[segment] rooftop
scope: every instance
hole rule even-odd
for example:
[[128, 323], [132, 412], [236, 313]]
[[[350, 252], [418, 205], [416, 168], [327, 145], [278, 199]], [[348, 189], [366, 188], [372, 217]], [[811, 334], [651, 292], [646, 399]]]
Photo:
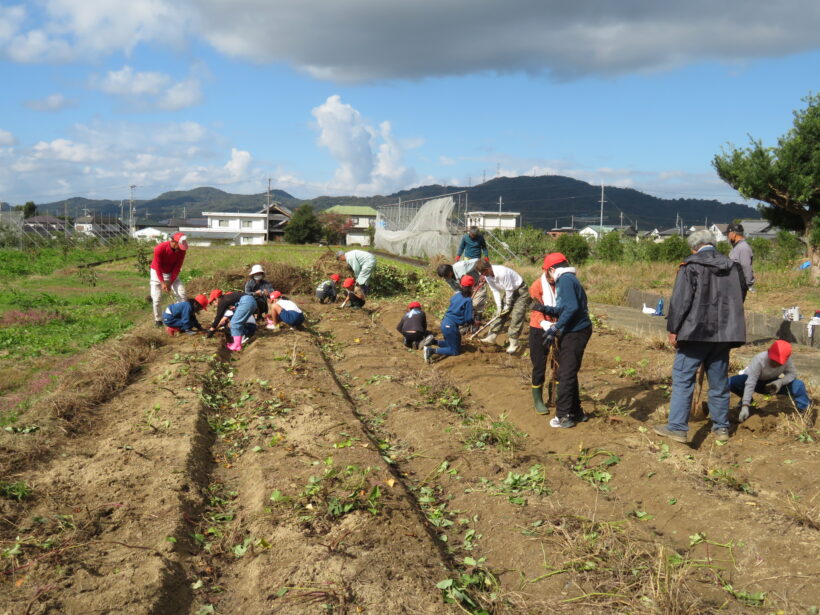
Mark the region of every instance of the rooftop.
[[351, 216], [376, 216], [377, 212], [374, 208], [367, 206], [345, 205], [337, 205], [324, 210], [324, 213], [328, 213]]

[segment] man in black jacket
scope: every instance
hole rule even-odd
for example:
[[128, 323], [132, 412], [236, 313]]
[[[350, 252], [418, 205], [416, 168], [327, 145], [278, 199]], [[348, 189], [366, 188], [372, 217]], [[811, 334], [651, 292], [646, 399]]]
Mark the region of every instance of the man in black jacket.
[[673, 369], [673, 381], [668, 424], [654, 427], [657, 434], [685, 443], [688, 439], [688, 421], [697, 372], [702, 363], [709, 383], [708, 403], [713, 433], [717, 440], [726, 441], [729, 437], [729, 405], [728, 366], [730, 349], [744, 344], [746, 339], [743, 303], [747, 289], [742, 271], [739, 265], [715, 249], [716, 239], [709, 230], [701, 230], [693, 233], [686, 239], [693, 253], [680, 266], [670, 302], [667, 324], [670, 344], [677, 348]]

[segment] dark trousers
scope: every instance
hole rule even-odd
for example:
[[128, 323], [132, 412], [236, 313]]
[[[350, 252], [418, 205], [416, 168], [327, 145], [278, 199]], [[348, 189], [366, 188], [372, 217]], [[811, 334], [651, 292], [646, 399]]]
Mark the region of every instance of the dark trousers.
[[549, 351], [549, 346], [543, 343], [544, 335], [544, 330], [539, 327], [529, 327], [529, 342], [530, 356], [532, 364], [532, 386], [536, 387], [544, 385], [545, 379], [547, 358]]
[[590, 326], [579, 331], [564, 333], [561, 337], [557, 348], [558, 360], [557, 376], [558, 384], [558, 389], [556, 397], [556, 414], [559, 419], [565, 417], [576, 417], [582, 414], [579, 392], [578, 375], [581, 366], [584, 353], [592, 332], [592, 327]]
[[427, 332], [420, 331], [404, 334], [404, 345], [409, 348], [413, 347], [414, 342], [416, 345], [427, 336]]

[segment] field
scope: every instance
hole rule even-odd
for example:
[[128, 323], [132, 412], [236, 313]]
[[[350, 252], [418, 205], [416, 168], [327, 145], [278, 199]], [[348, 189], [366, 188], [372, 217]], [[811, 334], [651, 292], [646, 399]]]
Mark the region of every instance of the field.
[[[106, 329], [106, 339], [93, 341], [78, 330], [70, 347], [52, 348], [38, 341], [40, 356], [3, 355], [2, 368], [20, 361], [48, 381], [34, 393], [23, 383], [6, 394], [27, 400], [6, 406], [0, 440], [0, 613], [184, 613], [189, 615], [287, 613], [633, 613], [637, 614], [816, 613], [820, 534], [817, 429], [780, 399], [761, 400], [758, 412], [722, 447], [709, 436], [707, 422], [696, 423], [691, 447], [656, 438], [650, 428], [666, 415], [672, 351], [652, 340], [633, 337], [598, 320], [581, 375], [583, 405], [595, 418], [570, 430], [553, 430], [531, 410], [528, 358], [469, 343], [465, 354], [426, 366], [419, 353], [404, 349], [394, 328], [410, 295], [378, 297], [359, 312], [318, 305], [304, 294], [334, 263], [317, 249], [280, 248], [273, 250], [192, 250], [187, 266], [192, 291], [238, 282], [251, 263], [264, 260], [309, 312], [306, 331], [264, 332], [238, 356], [230, 356], [217, 338], [171, 338], [150, 326], [143, 282], [129, 260], [97, 268], [103, 288], [86, 286], [70, 272], [18, 280], [14, 292], [48, 293], [63, 301], [55, 310], [120, 316], [128, 333]], [[448, 292], [436, 283], [415, 277], [413, 282], [432, 316], [439, 316]], [[48, 322], [36, 322], [28, 335], [47, 338]], [[109, 304], [111, 315], [98, 305], [107, 292], [123, 296]], [[401, 282], [411, 269], [384, 270]]]

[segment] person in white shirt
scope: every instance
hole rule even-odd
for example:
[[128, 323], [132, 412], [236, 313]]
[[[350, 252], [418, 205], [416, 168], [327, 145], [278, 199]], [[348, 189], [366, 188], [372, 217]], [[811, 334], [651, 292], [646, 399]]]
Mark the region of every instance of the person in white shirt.
[[279, 291], [274, 291], [269, 296], [271, 304], [271, 315], [272, 325], [268, 325], [267, 328], [277, 331], [280, 321], [292, 327], [300, 327], [304, 322], [305, 318], [304, 314], [294, 301], [290, 300]]
[[452, 264], [442, 264], [437, 267], [437, 275], [441, 278], [456, 292], [461, 292], [459, 281], [464, 275], [470, 275], [475, 279], [476, 285], [472, 295], [473, 311], [474, 321], [479, 322], [483, 320], [483, 313], [487, 297], [487, 287], [486, 282], [482, 276], [476, 271], [475, 266], [479, 259], [461, 259]]
[[511, 268], [499, 265], [492, 265], [486, 261], [481, 260], [476, 263], [475, 268], [484, 278], [494, 298], [499, 314], [503, 314], [492, 326], [488, 335], [479, 341], [486, 343], [494, 343], [498, 334], [506, 322], [509, 322], [507, 334], [508, 340], [507, 353], [514, 354], [519, 348], [518, 339], [525, 317], [531, 301], [528, 287], [523, 278]]

